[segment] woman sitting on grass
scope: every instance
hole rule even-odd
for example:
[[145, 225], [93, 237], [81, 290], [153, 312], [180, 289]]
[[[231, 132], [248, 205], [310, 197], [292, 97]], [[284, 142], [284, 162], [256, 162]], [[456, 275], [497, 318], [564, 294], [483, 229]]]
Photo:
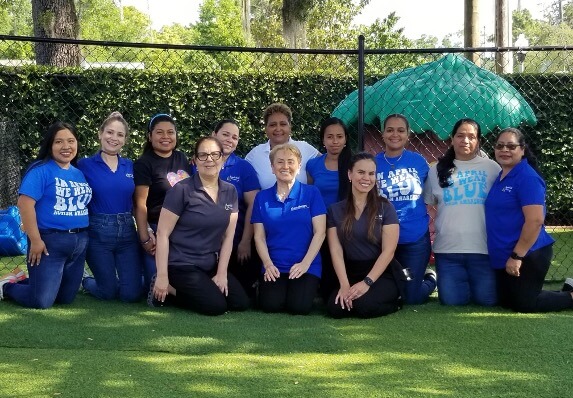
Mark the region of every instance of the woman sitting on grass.
[[58, 122], [48, 128], [42, 141], [37, 159], [26, 172], [19, 190], [18, 206], [21, 214], [23, 226], [28, 236], [28, 247], [27, 260], [29, 279], [16, 283], [16, 275], [10, 274], [0, 281], [0, 298], [8, 297], [23, 306], [43, 309], [51, 307], [55, 303], [68, 304], [73, 301], [79, 289], [83, 274], [88, 238], [88, 205], [92, 196], [92, 191], [81, 171], [74, 166], [78, 157], [79, 145], [75, 128], [68, 123]]
[[380, 196], [376, 187], [376, 159], [368, 153], [358, 153], [352, 157], [348, 178], [351, 183], [351, 189], [346, 200], [334, 204], [328, 209], [327, 226], [327, 235], [334, 269], [339, 281], [339, 289], [332, 293], [327, 304], [328, 313], [335, 318], [350, 316], [366, 318], [382, 316], [399, 310], [400, 291], [398, 275], [402, 268], [393, 257], [398, 243], [399, 229], [398, 218], [393, 206], [388, 200]]
[[156, 254], [157, 276], [152, 278], [148, 302], [149, 306], [156, 306], [168, 299], [169, 303], [207, 315], [220, 315], [229, 310], [241, 311], [248, 307], [249, 300], [240, 283], [233, 275], [226, 272], [231, 254], [238, 211], [237, 191], [232, 184], [220, 180], [219, 175], [222, 164], [223, 149], [221, 144], [215, 137], [203, 137], [196, 142], [194, 159], [198, 172], [191, 177], [179, 182], [167, 192], [159, 218], [157, 230], [157, 245]]

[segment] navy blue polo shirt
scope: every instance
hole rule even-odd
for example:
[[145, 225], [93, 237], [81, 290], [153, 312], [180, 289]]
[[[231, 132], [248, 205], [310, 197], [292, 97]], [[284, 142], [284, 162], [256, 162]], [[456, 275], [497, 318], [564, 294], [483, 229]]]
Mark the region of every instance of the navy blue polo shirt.
[[133, 163], [131, 160], [118, 156], [118, 165], [117, 169], [114, 173], [101, 157], [101, 150], [91, 157], [78, 160], [78, 167], [83, 173], [92, 190], [93, 197], [89, 205], [90, 214], [108, 214], [131, 213], [133, 208], [133, 196], [135, 188], [133, 173]]
[[[308, 250], [313, 236], [312, 217], [326, 214], [326, 209], [321, 194], [315, 186], [296, 181], [284, 203], [277, 198], [277, 185], [259, 192], [255, 199], [251, 223], [262, 223], [265, 230], [266, 242], [271, 260], [281, 273], [288, 273], [293, 265], [302, 261]], [[321, 274], [321, 260], [319, 252], [312, 262], [307, 272], [320, 278]]]
[[231, 213], [238, 212], [237, 194], [234, 186], [219, 179], [219, 189], [216, 204], [205, 190], [202, 185], [199, 175], [195, 173], [192, 177], [181, 181], [175, 185], [167, 192], [163, 204], [164, 208], [179, 216], [178, 220], [170, 236], [168, 265], [188, 265], [193, 264], [203, 268], [208, 268], [199, 262], [202, 256], [220, 251], [223, 236], [228, 226]]
[[[545, 215], [545, 195], [546, 187], [544, 181], [524, 159], [511, 170], [504, 178], [500, 180], [501, 173], [496, 179], [489, 192], [485, 202], [485, 216], [487, 236], [487, 243], [491, 267], [495, 269], [503, 269], [513, 250], [520, 236], [525, 219], [522, 207], [530, 205], [542, 205]], [[536, 241], [527, 253], [551, 244], [555, 241], [546, 231], [543, 225]]]

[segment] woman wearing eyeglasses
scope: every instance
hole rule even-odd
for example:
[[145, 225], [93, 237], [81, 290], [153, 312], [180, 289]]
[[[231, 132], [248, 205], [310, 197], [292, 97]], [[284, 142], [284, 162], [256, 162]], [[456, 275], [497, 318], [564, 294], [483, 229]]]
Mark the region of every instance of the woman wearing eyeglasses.
[[180, 307], [192, 310], [205, 315], [220, 315], [229, 310], [241, 311], [248, 307], [249, 299], [237, 279], [227, 272], [238, 214], [238, 205], [237, 192], [232, 184], [223, 181], [218, 177], [222, 166], [223, 146], [215, 137], [203, 137], [196, 142], [194, 160], [198, 171], [190, 178], [180, 182], [167, 192], [160, 215], [157, 230], [157, 276], [151, 282], [152, 297], [147, 302], [153, 306], [166, 301]]
[[155, 260], [156, 240], [155, 234], [160, 212], [166, 192], [179, 181], [189, 177], [190, 166], [187, 157], [181, 152], [177, 150], [177, 131], [174, 119], [168, 114], [157, 114], [151, 118], [148, 124], [147, 140], [140, 158], [134, 162], [135, 202], [135, 218], [140, 242], [144, 251], [144, 291], [148, 290], [151, 278], [156, 272]]
[[452, 142], [450, 147], [437, 163], [430, 168], [424, 191], [424, 199], [427, 204], [437, 206], [437, 214], [435, 218], [435, 235], [433, 246], [438, 276], [438, 294], [441, 303], [445, 305], [465, 305], [471, 303], [486, 306], [493, 306], [497, 302], [495, 276], [489, 264], [484, 215], [484, 203], [488, 192], [500, 169], [495, 161], [480, 156], [480, 147], [481, 130], [479, 124], [471, 119], [460, 119], [454, 126], [451, 134]]
[[502, 306], [521, 312], [542, 312], [557, 311], [573, 308], [573, 286], [566, 283], [561, 292], [542, 290], [546, 274], [551, 263], [553, 238], [546, 232], [544, 225], [545, 211], [545, 183], [537, 167], [535, 158], [526, 143], [522, 132], [514, 128], [508, 128], [501, 131], [495, 146], [495, 158], [501, 166], [501, 171], [490, 190], [485, 203], [485, 216], [487, 231], [487, 240], [491, 266], [495, 271], [497, 277], [499, 301]]

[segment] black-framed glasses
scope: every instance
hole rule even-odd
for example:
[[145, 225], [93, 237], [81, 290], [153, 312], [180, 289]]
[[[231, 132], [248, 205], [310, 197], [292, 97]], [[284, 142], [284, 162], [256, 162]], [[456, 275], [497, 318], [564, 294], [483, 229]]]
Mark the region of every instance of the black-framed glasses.
[[505, 148], [506, 148], [510, 151], [512, 151], [519, 147], [522, 147], [522, 145], [518, 144], [510, 143], [506, 144], [500, 143], [496, 143], [494, 147], [497, 150], [502, 150]]
[[209, 153], [203, 152], [199, 152], [196, 154], [196, 158], [200, 161], [205, 161], [208, 159], [209, 155], [213, 161], [219, 160], [222, 156], [222, 152], [220, 151], [216, 151], [214, 152]]

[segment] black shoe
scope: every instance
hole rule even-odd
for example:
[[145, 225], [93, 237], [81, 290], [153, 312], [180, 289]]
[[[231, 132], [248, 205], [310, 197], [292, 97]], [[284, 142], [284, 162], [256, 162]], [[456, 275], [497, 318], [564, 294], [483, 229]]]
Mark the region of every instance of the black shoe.
[[426, 271], [424, 275], [424, 280], [432, 280], [435, 286], [433, 290], [432, 289], [432, 293], [436, 291], [437, 289], [437, 273], [433, 269], [427, 268]]
[[153, 307], [153, 308], [157, 307], [161, 307], [165, 304], [155, 298], [154, 293], [154, 287], [156, 280], [157, 275], [155, 273], [152, 278], [150, 284], [148, 293], [147, 298], [147, 303], [149, 307]]
[[561, 290], [565, 292], [573, 292], [573, 278], [567, 278], [565, 281], [563, 286]]

